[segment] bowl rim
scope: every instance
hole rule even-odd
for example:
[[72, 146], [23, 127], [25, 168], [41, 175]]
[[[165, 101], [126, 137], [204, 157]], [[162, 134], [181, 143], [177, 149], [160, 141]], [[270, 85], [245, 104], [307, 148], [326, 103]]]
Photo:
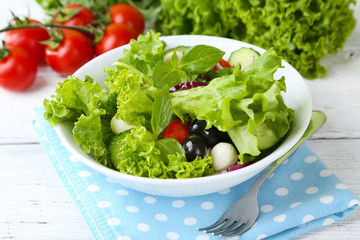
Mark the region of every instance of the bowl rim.
[[[277, 159], [283, 155], [295, 145], [304, 133], [310, 121], [312, 109], [312, 101], [310, 92], [305, 82], [305, 80], [295, 68], [286, 61], [282, 59], [282, 65], [295, 74], [301, 79], [301, 83], [305, 92], [308, 108], [305, 125], [303, 124], [296, 137], [291, 140], [288, 144], [279, 151], [274, 151], [260, 160], [250, 165], [232, 172], [228, 172], [224, 174], [217, 174], [201, 177], [181, 179], [161, 179], [136, 176], [123, 173], [107, 167], [97, 162], [93, 159], [91, 160], [78, 153], [73, 144], [71, 144], [67, 141], [61, 141], [64, 146], [79, 160], [91, 168], [101, 172], [106, 175], [117, 179], [121, 178], [125, 181], [136, 182], [140, 184], [168, 185], [177, 186], [200, 184], [208, 184], [214, 182], [224, 181], [232, 179], [237, 176], [242, 175], [246, 172], [250, 172], [256, 169], [264, 169]], [[164, 41], [178, 40], [192, 38], [201, 40], [219, 40], [239, 44], [245, 47], [250, 47], [258, 51], [262, 54], [266, 50], [260, 47], [241, 41], [223, 37], [203, 35], [177, 35], [173, 36], [160, 36], [160, 39]], [[100, 61], [116, 53], [122, 53], [123, 50], [129, 48], [129, 44], [127, 44], [109, 51], [91, 60], [78, 69], [73, 75], [76, 76], [81, 75], [88, 65], [96, 61]], [[61, 140], [65, 139], [62, 130], [64, 124], [60, 123], [55, 128]], [[117, 55], [119, 59], [121, 57]], [[81, 149], [76, 145], [81, 150]]]

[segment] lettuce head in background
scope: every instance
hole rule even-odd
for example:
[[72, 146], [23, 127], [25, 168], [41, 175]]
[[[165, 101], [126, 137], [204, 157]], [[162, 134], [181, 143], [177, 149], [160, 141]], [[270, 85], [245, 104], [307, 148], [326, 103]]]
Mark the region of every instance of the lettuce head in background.
[[268, 49], [273, 46], [277, 53], [292, 65], [307, 79], [323, 77], [327, 74], [327, 68], [319, 63], [328, 54], [334, 54], [343, 48], [347, 38], [352, 32], [355, 26], [355, 19], [351, 8], [356, 0], [284, 0], [280, 1], [262, 0], [205, 0], [201, 1], [193, 0], [184, 1], [180, 0], [161, 0], [162, 10], [156, 19], [156, 30], [165, 35], [194, 34], [214, 35], [238, 39]]

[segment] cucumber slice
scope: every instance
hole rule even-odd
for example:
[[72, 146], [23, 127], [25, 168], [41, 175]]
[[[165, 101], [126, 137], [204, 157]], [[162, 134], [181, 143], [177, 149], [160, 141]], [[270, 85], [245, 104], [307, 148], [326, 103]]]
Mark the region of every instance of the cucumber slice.
[[175, 51], [179, 59], [180, 62], [180, 60], [185, 53], [190, 47], [186, 46], [178, 46], [178, 47], [170, 49], [166, 51], [165, 50], [164, 57], [164, 61], [169, 64], [170, 64], [171, 58], [173, 55], [174, 51]]
[[251, 48], [250, 48], [243, 47], [233, 52], [232, 53], [230, 56], [229, 61], [228, 61], [230, 65], [236, 68], [240, 68], [243, 71], [254, 61], [258, 58], [259, 58], [260, 54], [258, 52]]

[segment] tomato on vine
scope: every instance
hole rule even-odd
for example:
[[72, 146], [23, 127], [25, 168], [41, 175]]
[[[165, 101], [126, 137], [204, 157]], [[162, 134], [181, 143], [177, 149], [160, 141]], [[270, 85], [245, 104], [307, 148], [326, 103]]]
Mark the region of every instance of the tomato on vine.
[[84, 64], [89, 61], [94, 57], [94, 52], [92, 44], [88, 37], [83, 33], [79, 31], [71, 29], [55, 29], [51, 32], [52, 40], [46, 42], [47, 46], [46, 45], [45, 58], [47, 63], [53, 70], [61, 75], [65, 76], [73, 74], [74, 72]]
[[133, 28], [137, 31], [138, 34], [143, 34], [145, 27], [145, 21], [143, 16], [141, 12], [135, 7], [129, 4], [125, 3], [119, 3], [112, 5], [109, 9], [109, 10], [112, 22], [115, 23], [122, 23], [127, 25]]
[[101, 40], [97, 43], [95, 45], [95, 53], [96, 55], [100, 55], [110, 50], [115, 48], [129, 43], [131, 39], [136, 39], [139, 34], [132, 28], [129, 26], [124, 24], [118, 23], [112, 23], [108, 25], [107, 25], [105, 29], [104, 35]]
[[53, 20], [53, 23], [57, 25], [73, 26], [77, 26], [82, 27], [87, 25], [91, 23], [96, 20], [96, 18], [93, 12], [88, 8], [80, 4], [69, 4], [59, 11], [55, 13]]
[[[37, 63], [41, 63], [44, 62], [44, 56], [45, 46], [38, 41], [43, 41], [49, 39], [48, 31], [44, 28], [40, 27], [35, 28], [25, 28], [17, 29], [6, 31], [4, 35], [4, 39], [6, 46], [17, 46], [21, 47], [26, 50], [36, 59]], [[29, 24], [27, 25], [36, 24], [41, 24], [40, 22], [32, 19], [26, 19], [24, 22], [14, 26], [15, 27], [21, 27], [22, 24]]]
[[0, 86], [5, 89], [18, 92], [23, 91], [27, 89], [32, 85], [36, 78], [37, 70], [37, 61], [31, 55], [28, 51], [18, 46], [5, 46], [0, 50]]

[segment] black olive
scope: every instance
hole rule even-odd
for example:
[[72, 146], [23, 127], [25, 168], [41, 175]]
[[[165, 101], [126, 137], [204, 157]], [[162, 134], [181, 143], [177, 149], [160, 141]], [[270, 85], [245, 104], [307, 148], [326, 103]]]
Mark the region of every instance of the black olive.
[[191, 134], [202, 135], [203, 132], [207, 124], [205, 120], [199, 120], [195, 119], [195, 120], [191, 122], [189, 131], [190, 133]]
[[206, 144], [204, 138], [201, 137], [197, 135], [191, 135], [186, 138], [185, 138], [183, 142], [183, 146], [186, 156], [187, 161], [191, 162], [192, 161], [198, 156], [200, 157], [204, 157], [207, 149]]
[[205, 128], [207, 124], [205, 120], [195, 120], [191, 123], [190, 127], [190, 131], [189, 129], [190, 134], [195, 134], [200, 136], [204, 138], [207, 146], [212, 147], [216, 145], [217, 143], [222, 142], [230, 142], [231, 140], [228, 134], [225, 132], [220, 131], [214, 126], [208, 129], [205, 129]]

